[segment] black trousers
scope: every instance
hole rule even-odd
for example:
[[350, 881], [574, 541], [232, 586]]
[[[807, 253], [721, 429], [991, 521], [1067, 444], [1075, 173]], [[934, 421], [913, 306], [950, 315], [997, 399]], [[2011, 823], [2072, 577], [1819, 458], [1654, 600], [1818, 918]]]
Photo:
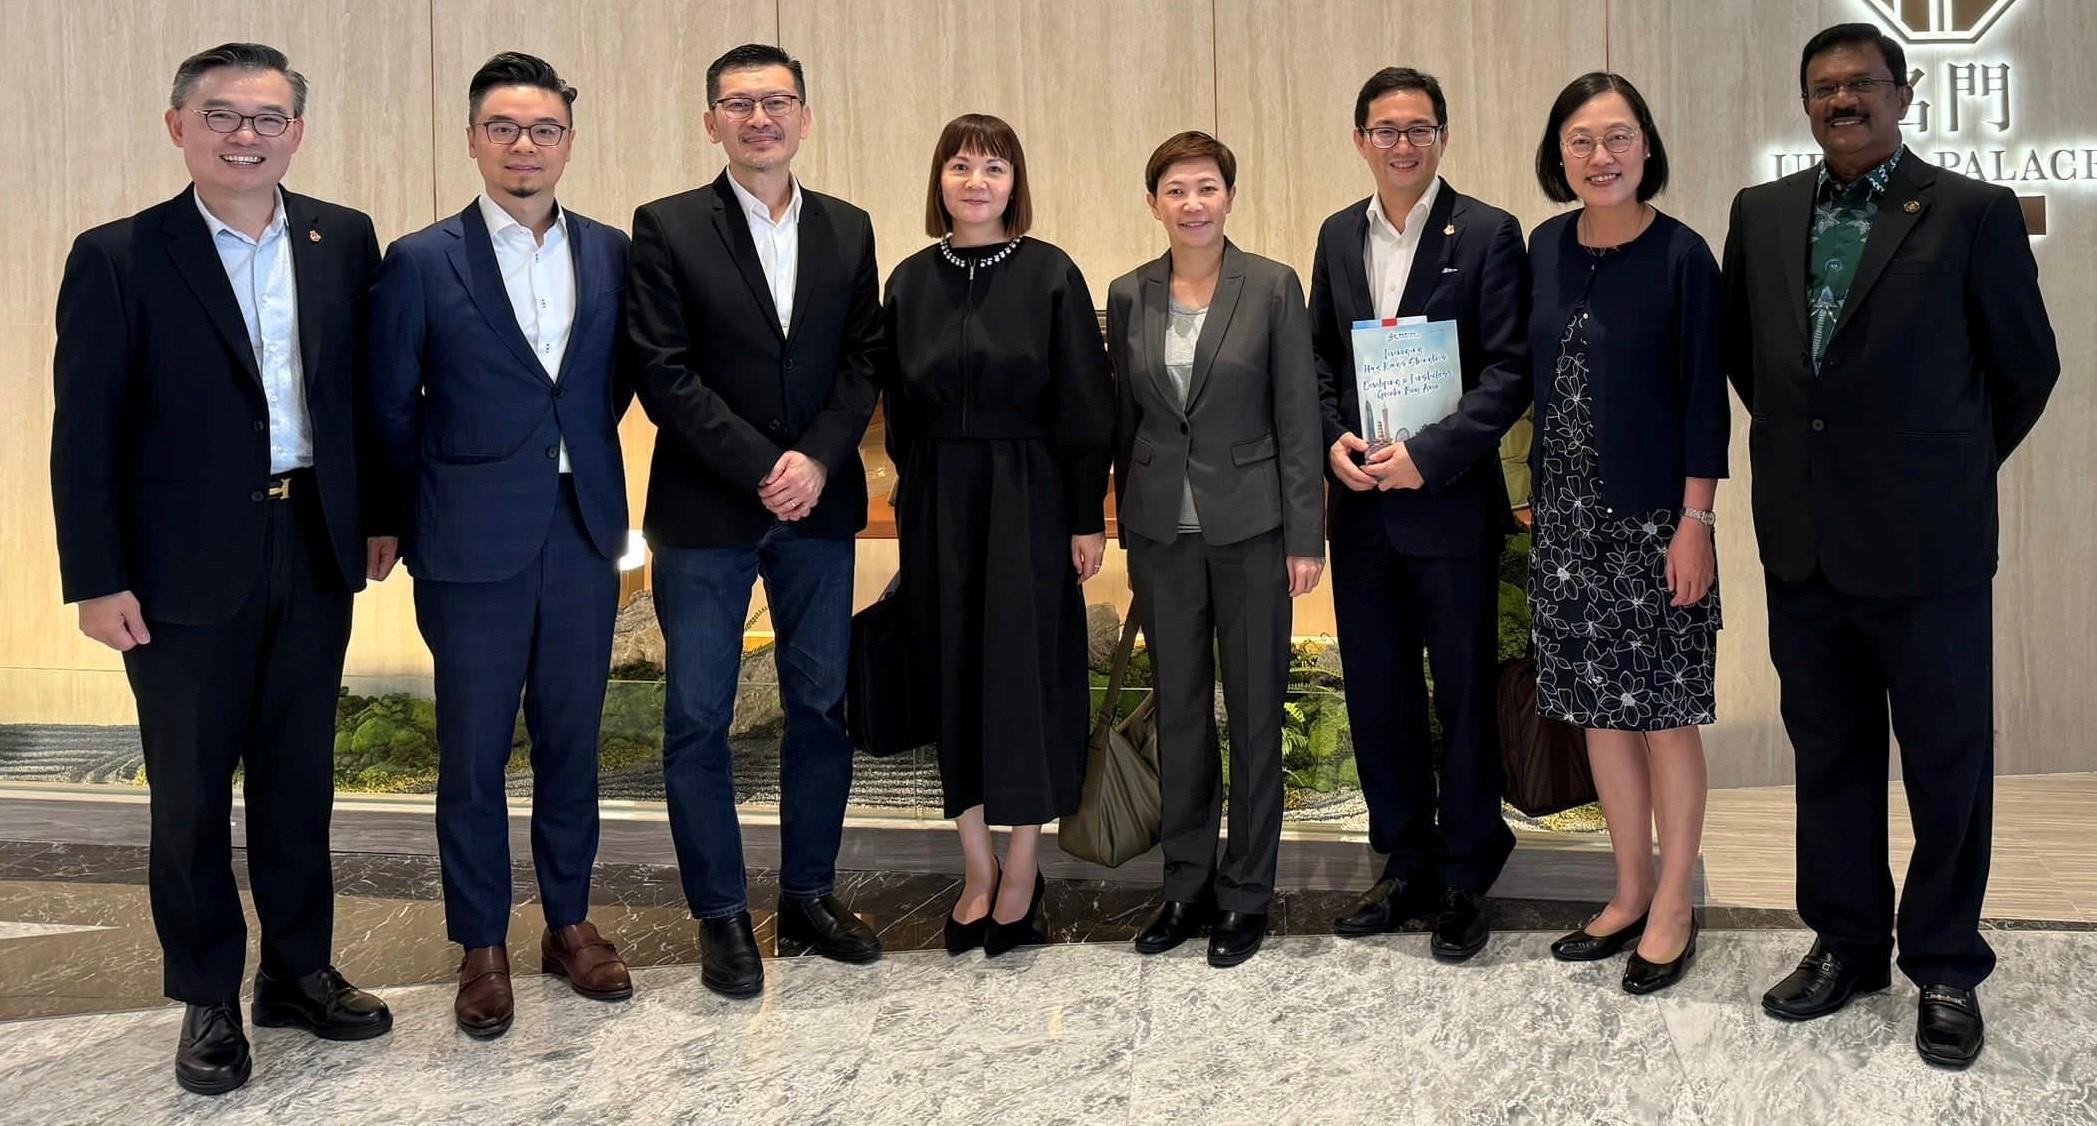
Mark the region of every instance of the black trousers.
[[[1291, 611], [1282, 536], [1277, 530], [1231, 545], [1208, 545], [1199, 533], [1181, 534], [1168, 544], [1128, 535], [1130, 579], [1142, 602], [1156, 695], [1162, 807], [1161, 843], [1165, 858], [1164, 893], [1168, 900], [1200, 901], [1212, 898], [1220, 909], [1264, 915], [1271, 904], [1282, 819], [1282, 708], [1288, 672]], [[1219, 664], [1230, 733], [1228, 834], [1219, 863], [1217, 844], [1223, 805], [1222, 767], [1214, 716], [1214, 695]]]
[[237, 997], [244, 970], [246, 927], [230, 858], [232, 778], [243, 766], [250, 885], [261, 930], [261, 968], [273, 976], [300, 976], [330, 963], [333, 894], [328, 842], [333, 790], [332, 760], [335, 706], [350, 628], [351, 596], [327, 548], [318, 499], [307, 480], [295, 480], [291, 498], [260, 501], [270, 512], [264, 560], [227, 560], [227, 566], [258, 566], [254, 589], [233, 619], [213, 625], [181, 625], [154, 620], [152, 605], [141, 606], [152, 641], [125, 653], [126, 670], [137, 703], [150, 797], [149, 897], [164, 957], [164, 990], [174, 1000], [204, 1004]]
[[[1840, 593], [1818, 573], [1800, 583], [1767, 578], [1770, 649], [1781, 684], [1781, 712], [1794, 749], [1797, 781], [1797, 903], [1804, 922], [1844, 960], [1866, 965], [1887, 961], [1897, 928], [1900, 970], [1916, 982], [1972, 988], [1989, 975], [1995, 959], [1978, 926], [1989, 873], [1992, 829], [1992, 584], [1923, 597], [1889, 598]], [[1898, 742], [1915, 843], [1897, 914], [1888, 860], [1888, 713]]]
[[[1497, 720], [1498, 557], [1493, 549], [1451, 558], [1404, 554], [1380, 539], [1373, 545], [1332, 544], [1331, 580], [1355, 759], [1369, 813], [1371, 848], [1388, 856], [1384, 875], [1410, 881], [1423, 880], [1484, 894], [1492, 888], [1515, 844], [1501, 814], [1502, 775]], [[1443, 728], [1441, 772], [1437, 781], [1433, 760], [1423, 650], [1433, 675], [1432, 702]]]

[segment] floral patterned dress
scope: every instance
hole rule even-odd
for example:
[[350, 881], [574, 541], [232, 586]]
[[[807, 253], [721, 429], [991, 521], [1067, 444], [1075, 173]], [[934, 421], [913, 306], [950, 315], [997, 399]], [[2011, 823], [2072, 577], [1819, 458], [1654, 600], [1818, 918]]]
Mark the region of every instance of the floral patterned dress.
[[1673, 508], [1611, 517], [1605, 510], [1598, 467], [1586, 331], [1588, 309], [1576, 307], [1563, 334], [1553, 377], [1553, 397], [1542, 427], [1543, 454], [1533, 507], [1535, 520], [1530, 580], [1539, 710], [1546, 716], [1591, 729], [1657, 731], [1713, 723], [1716, 634], [1722, 623], [1717, 583], [1696, 605], [1671, 607], [1665, 577], [1666, 553], [1679, 521]]

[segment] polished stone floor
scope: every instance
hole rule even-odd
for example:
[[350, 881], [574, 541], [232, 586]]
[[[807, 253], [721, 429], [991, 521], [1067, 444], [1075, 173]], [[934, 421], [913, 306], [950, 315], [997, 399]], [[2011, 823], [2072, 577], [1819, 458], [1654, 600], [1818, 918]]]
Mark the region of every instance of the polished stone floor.
[[[149, 1008], [163, 1003], [158, 950], [145, 883], [147, 851], [139, 846], [0, 841], [0, 1020]], [[337, 964], [351, 980], [373, 989], [451, 981], [459, 951], [446, 941], [437, 858], [417, 854], [335, 854]], [[633, 966], [670, 966], [698, 961], [697, 928], [688, 915], [674, 866], [600, 863], [593, 877], [591, 916]], [[947, 874], [840, 871], [836, 893], [895, 951], [937, 950], [959, 883]], [[1121, 943], [1131, 939], [1160, 903], [1157, 889], [1147, 883], [1055, 878], [1045, 898], [1044, 915], [1054, 943]], [[1269, 924], [1276, 935], [1329, 935], [1331, 920], [1350, 909], [1352, 891], [1298, 888], [1279, 891]], [[1561, 933], [1582, 924], [1598, 906], [1592, 902], [1495, 896], [1490, 917], [1497, 929]], [[520, 864], [513, 872], [515, 904], [508, 938], [518, 973], [534, 972], [533, 951], [543, 926], [531, 869]], [[760, 944], [767, 956], [806, 954], [777, 946], [770, 908], [777, 897], [775, 872], [754, 868], [749, 875], [753, 919]], [[1706, 926], [1756, 928], [1796, 926], [1790, 911], [1709, 907], [1703, 912]], [[255, 965], [258, 930], [250, 903], [248, 965]], [[2043, 924], [2004, 920], [1995, 926], [2097, 927], [2073, 921]], [[236, 849], [235, 879], [246, 888], [244, 852]]]
[[1279, 938], [1244, 967], [1212, 971], [1192, 948], [1146, 960], [1115, 944], [1054, 945], [993, 960], [928, 952], [895, 954], [868, 968], [800, 958], [769, 962], [765, 995], [738, 1003], [705, 992], [690, 965], [640, 969], [632, 1002], [587, 1002], [546, 977], [520, 981], [518, 1024], [502, 1040], [475, 1043], [452, 1030], [446, 986], [391, 989], [397, 1030], [368, 1044], [328, 1044], [289, 1030], [258, 1030], [254, 1081], [215, 1101], [180, 1093], [167, 1076], [179, 1015], [173, 1008], [16, 1022], [0, 1030], [0, 1123], [669, 1123], [1483, 1123], [2084, 1124], [2097, 1118], [2097, 946], [2088, 933], [2009, 932], [1994, 937], [2003, 965], [1983, 990], [1992, 1042], [1978, 1066], [1958, 1075], [1928, 1070], [1911, 1049], [1914, 991], [1904, 983], [1821, 1022], [1787, 1026], [1762, 1015], [1753, 997], [1797, 957], [1805, 938], [1787, 931], [1706, 931], [1702, 960], [1680, 986], [1652, 998], [1630, 998], [1615, 987], [1616, 965], [1563, 966], [1548, 959], [1545, 933], [1502, 934], [1470, 965], [1435, 964], [1413, 935], [1355, 942], [1316, 936]]
[[[636, 969], [637, 997], [613, 1006], [584, 1000], [535, 970], [540, 920], [525, 849], [518, 846], [512, 931], [520, 1002], [517, 1027], [491, 1044], [458, 1035], [449, 1018], [457, 949], [445, 940], [439, 871], [427, 848], [427, 811], [338, 811], [335, 854], [337, 962], [351, 979], [386, 996], [398, 1019], [392, 1035], [364, 1045], [326, 1044], [289, 1030], [255, 1030], [257, 1072], [248, 1089], [214, 1101], [180, 1093], [169, 1072], [181, 1012], [164, 1001], [146, 888], [142, 807], [60, 795], [0, 800], [0, 1123], [189, 1123], [1112, 1123], [1733, 1124], [2097, 1124], [2097, 922], [2072, 909], [1986, 921], [2002, 965], [1982, 991], [1991, 1044], [1979, 1066], [1956, 1076], [1924, 1068], [1912, 1048], [1915, 989], [1904, 982], [1829, 1019], [1797, 1027], [1765, 1018], [1755, 1000], [1809, 945], [1793, 913], [1768, 907], [1706, 904], [1701, 959], [1689, 979], [1659, 997], [1631, 998], [1615, 987], [1620, 964], [1565, 966], [1548, 958], [1548, 940], [1588, 918], [1608, 854], [1524, 844], [1491, 907], [1496, 936], [1483, 956], [1458, 968], [1432, 962], [1418, 933], [1347, 942], [1328, 934], [1361, 878], [1360, 845], [1293, 840], [1268, 949], [1242, 968], [1212, 971], [1193, 947], [1146, 960], [1125, 945], [1157, 903], [1151, 861], [1109, 871], [1057, 862], [1045, 906], [1054, 944], [994, 960], [938, 953], [941, 923], [958, 889], [923, 843], [952, 834], [872, 834], [847, 846], [838, 895], [880, 933], [890, 954], [873, 967], [848, 967], [780, 950], [772, 931], [773, 873], [753, 868], [750, 894], [769, 979], [761, 999], [729, 1002], [699, 986], [697, 936], [673, 867], [660, 862], [662, 824], [608, 813], [591, 914]], [[777, 850], [753, 831], [753, 864]]]

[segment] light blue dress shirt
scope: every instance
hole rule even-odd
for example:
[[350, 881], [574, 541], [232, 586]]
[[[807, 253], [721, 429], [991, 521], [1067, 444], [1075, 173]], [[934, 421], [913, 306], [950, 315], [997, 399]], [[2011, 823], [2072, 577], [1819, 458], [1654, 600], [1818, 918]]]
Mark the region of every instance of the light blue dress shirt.
[[266, 395], [269, 421], [270, 473], [274, 475], [313, 465], [313, 446], [297, 320], [297, 294], [285, 202], [280, 190], [275, 211], [259, 242], [232, 228], [213, 215], [199, 197], [195, 197], [236, 298]]

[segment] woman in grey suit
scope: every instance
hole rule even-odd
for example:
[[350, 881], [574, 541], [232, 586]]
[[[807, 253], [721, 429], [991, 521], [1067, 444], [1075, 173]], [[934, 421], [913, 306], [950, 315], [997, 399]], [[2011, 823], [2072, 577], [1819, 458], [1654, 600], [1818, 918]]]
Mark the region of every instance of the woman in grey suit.
[[[1223, 237], [1234, 194], [1236, 162], [1229, 149], [1207, 133], [1185, 132], [1168, 139], [1152, 154], [1145, 171], [1147, 201], [1171, 242], [1168, 253], [1114, 281], [1108, 297], [1108, 346], [1118, 384], [1115, 473], [1120, 532], [1151, 653], [1158, 704], [1166, 903], [1134, 943], [1140, 954], [1169, 951], [1210, 922], [1209, 963], [1219, 967], [1239, 964], [1257, 952], [1265, 932], [1281, 828], [1283, 696], [1289, 663], [1290, 599], [1315, 589], [1323, 568], [1322, 444], [1310, 325], [1301, 284], [1287, 265], [1241, 251]], [[1222, 784], [1213, 708], [1218, 646], [1230, 735], [1230, 832], [1219, 862], [1217, 845]]]

